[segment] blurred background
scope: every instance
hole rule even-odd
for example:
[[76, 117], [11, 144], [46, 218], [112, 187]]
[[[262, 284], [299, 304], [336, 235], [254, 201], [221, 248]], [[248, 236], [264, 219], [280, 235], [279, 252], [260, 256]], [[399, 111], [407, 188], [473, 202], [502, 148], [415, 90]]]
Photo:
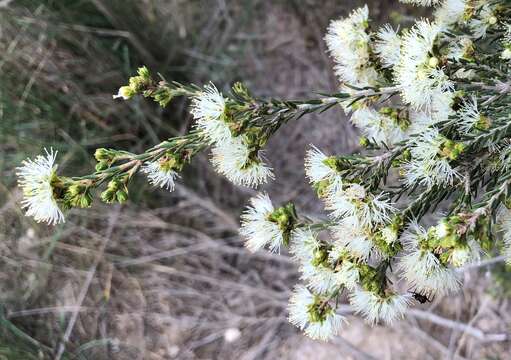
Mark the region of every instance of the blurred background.
[[[38, 224], [23, 216], [14, 170], [25, 157], [38, 155], [45, 146], [58, 150], [61, 174], [87, 174], [94, 168], [93, 153], [98, 146], [140, 152], [166, 138], [184, 133], [192, 126], [185, 101], [175, 101], [165, 111], [146, 100], [114, 101], [112, 96], [142, 64], [172, 80], [201, 84], [211, 81], [224, 91], [236, 80], [243, 80], [256, 96], [296, 99], [313, 97], [316, 92], [334, 92], [338, 86], [322, 39], [329, 20], [345, 15], [364, 2], [352, 0], [0, 0], [0, 359], [297, 359], [511, 359], [509, 342], [511, 278], [500, 263], [491, 263], [466, 271], [463, 293], [419, 306], [393, 328], [370, 327], [352, 315], [343, 335], [329, 344], [308, 340], [287, 322], [287, 298], [299, 275], [287, 254], [248, 253], [237, 234], [240, 212], [253, 191], [232, 185], [212, 172], [206, 153], [198, 157], [187, 170], [173, 193], [152, 189], [141, 176], [130, 190], [130, 202], [123, 206], [106, 206], [97, 200], [90, 210], [72, 210], [65, 224], [53, 228]], [[304, 179], [303, 159], [308, 143], [333, 153], [356, 151], [357, 135], [338, 108], [320, 115], [303, 117], [298, 123], [288, 124], [271, 140], [267, 155], [276, 172], [276, 180], [264, 188], [276, 202], [294, 200], [301, 212], [322, 218], [322, 208]], [[372, 0], [368, 2], [373, 23], [408, 23], [412, 16], [428, 15], [415, 8], [398, 6], [397, 0]]]

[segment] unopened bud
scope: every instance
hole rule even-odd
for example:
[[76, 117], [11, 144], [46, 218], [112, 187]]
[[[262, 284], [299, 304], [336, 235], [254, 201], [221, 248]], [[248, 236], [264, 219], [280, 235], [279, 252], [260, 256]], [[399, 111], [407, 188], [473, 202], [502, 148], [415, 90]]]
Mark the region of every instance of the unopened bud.
[[123, 190], [119, 190], [118, 192], [117, 190], [116, 197], [117, 201], [122, 204], [128, 200], [128, 194], [127, 192]]
[[120, 98], [124, 100], [128, 100], [134, 96], [136, 94], [135, 93], [130, 86], [121, 86], [123, 87], [119, 88], [118, 93], [115, 95], [113, 95], [113, 98], [116, 99]]
[[439, 60], [437, 57], [431, 57], [428, 62], [428, 65], [433, 68], [435, 68], [439, 65], [440, 61]]
[[101, 193], [101, 200], [106, 203], [112, 203], [116, 194], [116, 192], [108, 189]]

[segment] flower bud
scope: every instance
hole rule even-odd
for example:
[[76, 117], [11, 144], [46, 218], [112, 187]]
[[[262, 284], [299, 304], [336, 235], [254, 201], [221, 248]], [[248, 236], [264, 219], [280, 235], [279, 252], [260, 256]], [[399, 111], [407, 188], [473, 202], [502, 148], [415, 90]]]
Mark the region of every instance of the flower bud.
[[116, 197], [117, 201], [121, 204], [127, 201], [128, 199], [128, 195], [127, 191], [123, 190], [119, 190], [118, 192], [117, 190]]
[[430, 67], [435, 68], [439, 65], [440, 62], [438, 58], [433, 56], [429, 59], [428, 64]]
[[94, 156], [95, 158], [98, 162], [104, 160], [108, 160], [111, 158], [110, 153], [107, 149], [103, 148], [99, 148], [95, 150]]
[[116, 99], [120, 98], [124, 100], [128, 100], [132, 98], [136, 93], [130, 86], [121, 86], [123, 87], [119, 88], [118, 93], [115, 95], [113, 95], [113, 98]]
[[68, 195], [72, 197], [74, 197], [78, 195], [82, 192], [82, 188], [81, 186], [77, 184], [72, 184], [67, 190]]
[[119, 183], [117, 180], [112, 180], [108, 183], [107, 188], [107, 190], [115, 192], [118, 190], [120, 184]]
[[78, 206], [81, 208], [87, 208], [91, 206], [92, 204], [92, 196], [87, 192], [80, 197]]
[[101, 161], [97, 163], [95, 167], [95, 170], [99, 172], [100, 171], [106, 170], [109, 166], [108, 162], [104, 161]]
[[137, 71], [138, 75], [145, 80], [150, 80], [151, 78], [150, 73], [147, 67], [145, 66], [141, 66], [143, 67], [139, 67]]
[[115, 191], [108, 189], [101, 193], [101, 200], [106, 203], [112, 203], [116, 195], [116, 191]]

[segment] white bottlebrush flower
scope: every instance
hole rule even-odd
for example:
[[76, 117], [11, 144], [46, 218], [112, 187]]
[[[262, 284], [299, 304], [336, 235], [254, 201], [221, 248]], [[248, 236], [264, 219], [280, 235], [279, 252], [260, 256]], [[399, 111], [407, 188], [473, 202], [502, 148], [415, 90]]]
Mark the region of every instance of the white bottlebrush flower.
[[362, 203], [365, 199], [367, 195], [364, 186], [357, 184], [346, 184], [344, 189], [328, 193], [324, 199], [325, 201], [325, 208], [331, 212], [330, 215], [334, 218], [341, 219], [347, 217], [357, 217], [357, 205]]
[[366, 261], [369, 258], [374, 247], [373, 243], [367, 236], [366, 232], [359, 222], [358, 218], [351, 216], [352, 217], [347, 217], [341, 220], [337, 226], [332, 227], [331, 231], [332, 235], [336, 240], [334, 246], [334, 252], [341, 253], [339, 252], [347, 251], [353, 258]]
[[470, 58], [474, 50], [474, 45], [472, 40], [467, 36], [462, 36], [454, 39], [449, 45], [447, 57], [457, 61], [464, 58]]
[[298, 228], [292, 231], [291, 237], [290, 252], [293, 256], [294, 260], [300, 263], [311, 259], [315, 250], [319, 249], [321, 244], [316, 235], [313, 231], [308, 228]]
[[322, 340], [328, 340], [339, 334], [345, 319], [342, 315], [336, 314], [334, 309], [326, 302], [320, 298], [314, 295], [304, 286], [296, 286], [290, 299], [288, 310], [289, 312], [289, 320], [292, 324], [305, 331], [305, 334], [313, 339]]
[[411, 111], [410, 114], [411, 125], [409, 131], [411, 135], [415, 135], [428, 130], [428, 128], [436, 123], [436, 120], [432, 117], [430, 112], [420, 111]]
[[511, 23], [507, 22], [509, 23], [505, 23], [504, 26], [505, 32], [503, 41], [508, 44], [511, 44]]
[[212, 148], [212, 156], [211, 161], [217, 172], [223, 175], [229, 180], [236, 185], [241, 185], [254, 188], [265, 183], [269, 180], [274, 178], [272, 170], [265, 162], [260, 150], [258, 156], [255, 160], [251, 155], [249, 148], [245, 145], [241, 137], [236, 137], [218, 144]]
[[466, 134], [472, 131], [484, 118], [482, 118], [478, 108], [477, 100], [474, 96], [470, 99], [464, 101], [462, 107], [458, 111], [456, 115], [457, 120], [457, 124], [462, 132]]
[[465, 12], [467, 4], [467, 0], [444, 0], [441, 4], [436, 10], [434, 14], [436, 23], [447, 29], [448, 27], [461, 21]]
[[435, 184], [453, 184], [455, 180], [460, 178], [458, 171], [451, 166], [448, 159], [439, 155], [443, 145], [446, 140], [439, 132], [437, 128], [430, 128], [425, 131], [421, 132], [418, 136], [411, 138], [411, 160], [403, 165], [404, 174], [405, 174], [404, 180], [407, 185], [412, 186], [419, 184], [429, 187]]
[[337, 282], [343, 285], [349, 290], [353, 290], [356, 286], [360, 278], [360, 274], [358, 269], [355, 263], [350, 261], [345, 260], [341, 263], [340, 267], [337, 272]]
[[438, 238], [444, 238], [449, 235], [449, 227], [448, 223], [446, 219], [440, 221], [439, 224], [434, 227], [434, 229], [435, 233]]
[[401, 88], [401, 93], [402, 99], [416, 109], [423, 108], [429, 110], [432, 105], [434, 96], [439, 92], [448, 93], [453, 91], [453, 84], [441, 68], [439, 59], [435, 56], [431, 56], [435, 42], [441, 31], [440, 26], [422, 19], [409, 31], [404, 34], [402, 38], [401, 55], [399, 64], [394, 67], [394, 74], [396, 82]]
[[45, 149], [46, 155], [38, 155], [35, 160], [27, 159], [22, 162], [22, 166], [17, 168], [18, 184], [22, 189], [24, 197], [22, 201], [22, 207], [26, 209], [26, 215], [32, 217], [38, 222], [45, 222], [51, 225], [54, 225], [65, 221], [64, 216], [58, 205], [55, 196], [54, 188], [52, 184], [57, 178], [56, 172], [57, 166], [55, 163], [57, 153], [51, 149], [49, 152]]
[[203, 132], [211, 143], [221, 143], [231, 138], [231, 133], [227, 123], [225, 121], [224, 116], [226, 108], [226, 101], [223, 96], [213, 84], [210, 84], [205, 86], [203, 91], [202, 91], [192, 99], [191, 107], [190, 111], [196, 121], [196, 128]]
[[410, 296], [407, 295], [393, 294], [382, 296], [373, 292], [360, 289], [356, 289], [349, 295], [349, 301], [356, 313], [361, 314], [369, 324], [374, 324], [381, 321], [389, 325], [403, 317], [410, 303]]
[[442, 0], [400, 0], [402, 3], [409, 4], [424, 6], [433, 6], [438, 4]]
[[267, 246], [273, 252], [278, 252], [284, 241], [284, 237], [282, 232], [277, 223], [269, 220], [269, 217], [275, 210], [268, 194], [262, 193], [250, 199], [250, 204], [241, 216], [241, 226], [240, 233], [246, 240], [245, 246], [252, 252], [257, 251]]
[[469, 23], [469, 28], [471, 29], [472, 33], [475, 38], [484, 38], [489, 28], [497, 24], [498, 20], [495, 14], [495, 9], [493, 5], [488, 4], [484, 4], [480, 9], [478, 13], [475, 18], [471, 19]]
[[422, 132], [416, 136], [411, 139], [411, 147], [410, 149], [412, 157], [415, 157], [427, 159], [432, 159], [437, 157], [439, 150], [444, 142], [446, 138], [441, 135], [439, 130], [435, 126], [426, 131]]
[[507, 170], [511, 168], [511, 141], [508, 139], [504, 139], [501, 143], [493, 145], [490, 151], [492, 154], [498, 156], [498, 159], [493, 166], [493, 170], [498, 170], [503, 169]]
[[382, 193], [376, 195], [370, 194], [368, 197], [368, 202], [359, 207], [357, 211], [357, 216], [361, 219], [360, 221], [363, 226], [369, 225], [373, 226], [388, 222], [397, 209], [396, 209], [391, 201]]
[[401, 141], [406, 137], [406, 132], [397, 125], [393, 119], [371, 108], [363, 107], [352, 112], [351, 122], [360, 129], [363, 135], [367, 138], [379, 143], [385, 143], [389, 145], [392, 145]]
[[341, 285], [338, 281], [337, 273], [329, 266], [321, 265], [314, 265], [310, 261], [304, 264], [299, 268], [302, 274], [301, 279], [308, 284], [308, 285], [315, 293], [322, 294], [328, 294], [332, 292]]
[[381, 230], [381, 234], [383, 238], [383, 239], [387, 244], [391, 244], [396, 242], [398, 239], [398, 231], [394, 228], [391, 226], [386, 226]]
[[424, 249], [420, 250], [419, 242], [427, 236], [427, 232], [421, 227], [416, 224], [412, 224], [411, 229], [406, 231], [402, 237], [406, 252], [406, 255], [402, 256], [400, 260], [399, 267], [404, 277], [417, 292], [429, 295], [445, 295], [458, 290], [461, 284], [460, 276], [456, 271], [441, 264], [439, 259], [432, 251]]
[[511, 49], [509, 48], [505, 48], [502, 52], [500, 58], [506, 60], [510, 60], [511, 58]]
[[478, 243], [474, 240], [470, 240], [466, 246], [453, 249], [449, 259], [449, 261], [453, 266], [457, 268], [465, 266], [471, 264], [477, 263], [480, 261], [482, 250]]
[[368, 193], [362, 185], [356, 184], [345, 185], [343, 191], [334, 192], [330, 193], [325, 199], [325, 208], [331, 212], [330, 216], [337, 219], [349, 217], [354, 217], [358, 219], [360, 226], [364, 227], [368, 226], [372, 226], [383, 223], [389, 220], [391, 216], [396, 210], [392, 203], [381, 194], [375, 195]]
[[180, 177], [176, 171], [169, 169], [165, 168], [159, 161], [154, 161], [146, 164], [141, 168], [142, 172], [146, 174], [151, 184], [156, 187], [164, 188], [170, 191], [173, 191], [175, 187], [175, 179]]
[[328, 248], [318, 240], [316, 234], [309, 229], [298, 228], [293, 231], [292, 236], [290, 251], [295, 261], [299, 262], [299, 268], [302, 275], [301, 279], [305, 281], [311, 289], [320, 294], [332, 292], [338, 286], [336, 274], [330, 261], [328, 254]]
[[341, 81], [356, 86], [370, 86], [375, 85], [379, 75], [370, 61], [370, 37], [366, 30], [368, 26], [368, 8], [366, 6], [353, 11], [348, 18], [332, 21], [329, 26], [325, 38], [326, 43], [330, 53], [336, 64], [335, 70]]
[[407, 132], [410, 134], [418, 134], [425, 131], [428, 131], [428, 128], [436, 124], [447, 121], [454, 112], [452, 108], [454, 101], [454, 93], [444, 93], [438, 90], [432, 94], [432, 103], [431, 108], [426, 111], [423, 110], [410, 112], [410, 119], [411, 125]]
[[311, 144], [311, 148], [307, 152], [305, 158], [305, 172], [311, 183], [318, 183], [325, 180], [329, 182], [328, 191], [339, 191], [342, 187], [342, 176], [334, 169], [325, 163], [329, 158], [320, 150]]
[[433, 92], [431, 99], [432, 99], [432, 105], [430, 110], [430, 114], [432, 117], [435, 123], [446, 121], [454, 112], [453, 107], [455, 101], [455, 97], [454, 93], [450, 92], [446, 93], [440, 90], [435, 91], [437, 92]]
[[462, 80], [472, 80], [475, 78], [476, 74], [475, 70], [471, 69], [460, 68], [453, 74], [454, 78]]
[[408, 186], [412, 186], [419, 184], [429, 188], [430, 187], [436, 184], [444, 184], [452, 185], [456, 180], [461, 178], [461, 176], [457, 170], [452, 168], [449, 162], [445, 159], [438, 159], [416, 158], [403, 165], [404, 175], [404, 181]]
[[456, 292], [460, 288], [461, 282], [459, 275], [452, 269], [448, 268], [441, 264], [435, 254], [430, 251], [416, 249], [401, 258], [400, 267], [406, 280], [414, 287], [417, 292], [433, 295], [437, 294], [442, 296], [452, 292]]
[[397, 32], [388, 24], [386, 24], [379, 30], [377, 34], [377, 38], [374, 45], [375, 51], [382, 63], [383, 67], [388, 68], [392, 68], [399, 63], [400, 59], [401, 49], [401, 39]]

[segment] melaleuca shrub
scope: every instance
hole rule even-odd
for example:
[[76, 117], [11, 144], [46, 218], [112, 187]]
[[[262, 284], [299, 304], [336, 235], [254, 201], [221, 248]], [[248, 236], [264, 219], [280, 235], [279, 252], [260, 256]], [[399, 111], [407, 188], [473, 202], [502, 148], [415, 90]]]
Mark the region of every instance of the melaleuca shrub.
[[[66, 209], [90, 207], [98, 190], [102, 201], [124, 203], [129, 197], [129, 185], [136, 174], [143, 173], [152, 185], [172, 191], [182, 171], [198, 153], [210, 149], [213, 168], [235, 185], [255, 187], [274, 179], [273, 170], [264, 157], [265, 144], [285, 123], [297, 121], [307, 114], [340, 105], [360, 132], [361, 152], [354, 154], [327, 154], [311, 144], [304, 161], [306, 175], [318, 198], [323, 202], [327, 216], [321, 221], [313, 221], [299, 213], [292, 202], [275, 205], [266, 193], [253, 197], [241, 218], [241, 233], [250, 251], [289, 249], [300, 270], [302, 283], [296, 285], [289, 304], [289, 321], [315, 339], [328, 339], [339, 333], [345, 319], [336, 309], [339, 297], [347, 297], [354, 311], [371, 323], [391, 324], [402, 317], [413, 302], [450, 294], [462, 287], [459, 270], [500, 249], [511, 258], [511, 217], [509, 191], [511, 184], [511, 127], [509, 63], [511, 59], [511, 2], [507, 0], [402, 0], [416, 5], [434, 6], [433, 18], [417, 20], [410, 28], [395, 29], [388, 24], [378, 29], [371, 24], [367, 7], [356, 9], [348, 17], [332, 21], [326, 31], [325, 41], [340, 83], [338, 93], [309, 100], [297, 101], [256, 98], [242, 83], [236, 83], [228, 94], [223, 94], [212, 83], [201, 87], [156, 79], [145, 66], [113, 97], [125, 100], [142, 95], [164, 107], [176, 97], [190, 98], [190, 112], [196, 123], [186, 135], [168, 139], [140, 154], [120, 150], [100, 148], [94, 154], [97, 163], [94, 173], [70, 178], [59, 173], [56, 163], [57, 152], [51, 150], [33, 160], [27, 159], [18, 170], [19, 183], [24, 195], [22, 205], [36, 221], [57, 224], [63, 222]], [[437, 219], [434, 225], [422, 220], [427, 213]], [[434, 210], [441, 201], [446, 212]]]

